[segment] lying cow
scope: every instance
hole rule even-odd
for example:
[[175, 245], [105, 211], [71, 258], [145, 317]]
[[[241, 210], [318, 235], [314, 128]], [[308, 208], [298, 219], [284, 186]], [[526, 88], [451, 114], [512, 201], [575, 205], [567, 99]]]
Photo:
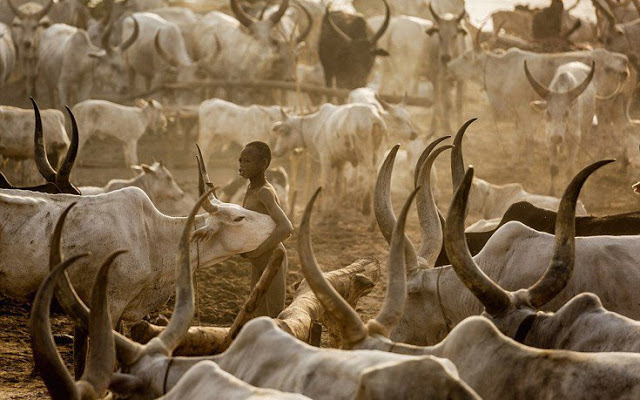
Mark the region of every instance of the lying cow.
[[[408, 300], [401, 320], [392, 331], [392, 339], [415, 344], [433, 344], [440, 340], [458, 323], [468, 316], [481, 313], [482, 306], [473, 295], [463, 290], [464, 286], [450, 266], [433, 269], [442, 245], [441, 223], [435, 204], [424, 194], [429, 204], [418, 209], [423, 214], [420, 223], [423, 240], [418, 252], [410, 242], [407, 246], [407, 274]], [[640, 280], [640, 274], [633, 261], [639, 257], [636, 236], [609, 237], [577, 238], [576, 243], [576, 272], [564, 291], [544, 306], [543, 310], [556, 311], [572, 297], [585, 291], [593, 292], [600, 297], [604, 306], [608, 309], [635, 319], [640, 318], [640, 310], [633, 301], [635, 288]], [[518, 222], [509, 222], [497, 230], [474, 259], [486, 275], [496, 280], [497, 284], [509, 290], [531, 286], [545, 271], [552, 254], [554, 236], [547, 233], [539, 232]], [[387, 240], [391, 237], [390, 233], [395, 221], [388, 195], [394, 152], [391, 152], [381, 170], [375, 193], [374, 209], [381, 231]], [[617, 282], [616, 290], [610, 290], [609, 282]], [[528, 265], [526, 270], [521, 265]]]
[[191, 208], [194, 202], [189, 199], [175, 181], [169, 170], [160, 162], [156, 162], [150, 166], [145, 164], [138, 166], [131, 166], [140, 173], [136, 177], [129, 179], [111, 179], [104, 187], [86, 186], [80, 187], [80, 192], [84, 195], [94, 195], [111, 192], [126, 187], [134, 186], [140, 188], [146, 193], [157, 208], [162, 212], [169, 215], [186, 215]]
[[[358, 350], [350, 351], [312, 347], [294, 338], [280, 329], [272, 319], [265, 317], [256, 318], [245, 325], [228, 349], [221, 355], [210, 357], [170, 357], [182, 337], [187, 332], [195, 311], [192, 276], [189, 253], [189, 233], [194, 221], [196, 208], [190, 215], [181, 238], [176, 268], [176, 307], [167, 328], [158, 336], [145, 345], [135, 343], [115, 332], [115, 344], [122, 371], [109, 387], [115, 393], [125, 394], [133, 392], [152, 398], [160, 396], [174, 388], [191, 369], [203, 361], [213, 361], [225, 371], [252, 385], [306, 395], [314, 399], [328, 399], [337, 400], [377, 398], [414, 398], [426, 396], [435, 399], [478, 399], [477, 394], [458, 378], [455, 366], [448, 360], [431, 356], [415, 356]], [[87, 326], [89, 313], [84, 305], [76, 303], [73, 318]], [[406, 382], [398, 386], [400, 377]], [[198, 206], [205, 199], [206, 195], [199, 201]]]
[[454, 197], [447, 221], [445, 232], [445, 243], [452, 260], [452, 265], [461, 280], [484, 305], [485, 313], [502, 332], [520, 342], [534, 347], [593, 352], [609, 351], [622, 352], [640, 352], [640, 322], [631, 319], [603, 308], [598, 297], [591, 293], [583, 293], [573, 298], [555, 313], [536, 312], [538, 308], [555, 297], [565, 286], [573, 273], [575, 254], [575, 201], [583, 184], [591, 173], [612, 160], [596, 162], [585, 168], [571, 181], [565, 192], [556, 223], [556, 248], [553, 260], [544, 276], [553, 277], [544, 284], [538, 283], [531, 287], [513, 292], [505, 290], [485, 275], [477, 266], [468, 252], [462, 232], [466, 202], [473, 170], [469, 170]]
[[155, 100], [143, 100], [139, 99], [134, 107], [129, 107], [103, 100], [87, 100], [75, 105], [72, 110], [82, 128], [82, 134], [80, 140], [80, 150], [92, 136], [110, 136], [120, 141], [124, 146], [124, 158], [126, 166], [138, 164], [137, 143], [141, 136], [148, 131], [162, 131], [166, 129], [167, 122], [162, 112], [162, 105]]
[[246, 107], [218, 99], [211, 99], [201, 103], [198, 111], [199, 127], [198, 141], [205, 154], [214, 154], [214, 144], [220, 141], [224, 143], [234, 143], [241, 146], [253, 141], [262, 141], [270, 144], [270, 130], [273, 123], [281, 121], [284, 117], [280, 107], [276, 106], [266, 106], [254, 105]]
[[[389, 339], [390, 333], [403, 317], [403, 308], [407, 298], [407, 292], [405, 270], [405, 244], [404, 225], [414, 192], [405, 203], [393, 230], [388, 265], [388, 279], [387, 290], [382, 307], [375, 318], [363, 323], [356, 311], [337, 295], [323, 278], [314, 256], [310, 240], [310, 219], [311, 209], [319, 191], [317, 191], [306, 207], [299, 233], [298, 251], [305, 277], [327, 311], [341, 328], [345, 348], [375, 350], [399, 354], [422, 355], [445, 357], [454, 362], [462, 379], [484, 399], [525, 398], [533, 397], [552, 398], [574, 398], [597, 399], [610, 396], [617, 398], [632, 399], [640, 393], [638, 379], [640, 372], [640, 355], [625, 353], [602, 353], [588, 354], [565, 351], [540, 350], [521, 345], [503, 335], [487, 319], [480, 317], [471, 317], [464, 320], [450, 332], [444, 340], [432, 347], [424, 347], [395, 342]], [[554, 274], [548, 273], [535, 286], [537, 293], [553, 284]], [[553, 260], [562, 257], [563, 246], [559, 243]], [[454, 292], [452, 296], [460, 297], [460, 292]], [[467, 191], [471, 179], [466, 179]]]

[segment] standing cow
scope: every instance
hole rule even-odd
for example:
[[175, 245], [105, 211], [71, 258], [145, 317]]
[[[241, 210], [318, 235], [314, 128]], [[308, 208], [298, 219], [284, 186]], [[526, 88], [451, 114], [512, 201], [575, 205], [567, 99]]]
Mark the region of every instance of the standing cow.
[[3, 23], [0, 23], [0, 85], [3, 85], [13, 73], [16, 63], [16, 49], [13, 40], [10, 28]]
[[12, 36], [17, 49], [19, 66], [24, 76], [26, 85], [26, 90], [28, 95], [35, 96], [35, 83], [38, 73], [37, 69], [38, 61], [38, 50], [41, 32], [51, 25], [51, 21], [47, 16], [54, 0], [48, 0], [45, 5], [33, 2], [29, 2], [17, 7], [12, 0], [8, 0], [8, 4], [15, 16], [12, 23]]
[[318, 184], [325, 187], [334, 186], [331, 205], [327, 200], [323, 206], [323, 211], [336, 210], [343, 198], [345, 181], [344, 166], [349, 163], [357, 170], [359, 182], [354, 187], [363, 197], [363, 213], [368, 214], [373, 186], [371, 181], [375, 175], [378, 154], [387, 134], [386, 124], [375, 108], [365, 104], [349, 104], [338, 106], [331, 104], [324, 104], [317, 113], [304, 116], [287, 117], [284, 121], [274, 124], [272, 130], [277, 136], [273, 152], [276, 157], [287, 154], [297, 148], [308, 148], [314, 158], [319, 159], [320, 167], [320, 178]]
[[129, 107], [102, 100], [86, 100], [74, 106], [72, 110], [79, 124], [83, 128], [79, 147], [81, 150], [90, 137], [106, 135], [115, 138], [124, 144], [125, 166], [138, 165], [137, 148], [137, 143], [141, 136], [149, 130], [154, 131], [166, 129], [167, 122], [162, 112], [162, 105], [155, 100], [138, 100], [136, 107]]
[[377, 43], [388, 27], [390, 19], [390, 10], [386, 0], [382, 0], [385, 6], [385, 19], [381, 27], [372, 35], [365, 18], [360, 14], [351, 14], [344, 11], [330, 11], [328, 5], [323, 19], [318, 48], [319, 57], [324, 71], [326, 87], [332, 87], [334, 78], [337, 88], [354, 89], [366, 86], [368, 78], [376, 56], [389, 56], [388, 52], [377, 47]]
[[555, 181], [560, 170], [571, 173], [582, 136], [590, 132], [592, 122], [595, 115], [596, 88], [591, 84], [595, 71], [595, 62], [592, 62], [591, 69], [581, 62], [571, 62], [558, 67], [548, 88], [537, 81], [531, 74], [525, 60], [524, 67], [526, 76], [531, 86], [543, 100], [531, 102], [531, 105], [539, 111], [543, 112], [546, 129], [545, 141], [549, 152], [551, 180], [550, 194], [555, 195]]

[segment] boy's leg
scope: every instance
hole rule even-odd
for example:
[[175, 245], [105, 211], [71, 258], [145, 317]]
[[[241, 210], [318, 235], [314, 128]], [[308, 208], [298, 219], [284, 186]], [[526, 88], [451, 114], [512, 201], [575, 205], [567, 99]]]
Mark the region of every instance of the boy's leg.
[[[258, 301], [255, 313], [255, 317], [262, 316], [268, 316], [275, 318], [284, 309], [286, 297], [286, 278], [288, 266], [288, 259], [286, 250], [282, 244], [277, 245], [285, 252], [285, 256], [278, 270], [269, 287], [262, 298]], [[254, 288], [267, 266], [274, 250], [266, 252], [256, 259], [252, 265], [251, 290]]]

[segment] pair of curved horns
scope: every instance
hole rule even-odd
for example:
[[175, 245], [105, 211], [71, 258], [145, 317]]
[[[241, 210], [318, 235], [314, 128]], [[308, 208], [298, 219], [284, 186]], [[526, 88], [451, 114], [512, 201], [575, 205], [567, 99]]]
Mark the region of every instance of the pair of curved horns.
[[113, 21], [109, 22], [103, 33], [101, 40], [101, 44], [105, 51], [110, 54], [115, 52], [119, 52], [121, 53], [127, 50], [137, 39], [139, 35], [140, 29], [139, 24], [137, 20], [134, 16], [131, 16], [134, 24], [133, 31], [131, 35], [124, 41], [120, 45], [115, 47], [110, 44], [110, 39], [113, 28]]
[[[463, 283], [481, 302], [488, 313], [494, 316], [502, 315], [512, 304], [512, 294], [502, 288], [482, 271], [478, 266], [469, 251], [464, 234], [464, 223], [466, 206], [473, 176], [473, 168], [469, 166], [460, 185], [455, 192], [445, 225], [445, 247], [452, 266]], [[527, 289], [530, 303], [533, 307], [539, 308], [543, 306], [554, 298], [566, 285], [573, 271], [575, 247], [575, 208], [579, 193], [586, 179], [594, 172], [601, 167], [614, 161], [604, 160], [589, 165], [579, 172], [571, 181], [564, 192], [556, 219], [555, 232], [555, 241], [552, 259], [547, 269], [543, 275], [537, 282]]]
[[[256, 18], [247, 13], [242, 6], [238, 2], [238, 0], [230, 0], [230, 6], [233, 13], [237, 20], [243, 25], [248, 28], [249, 28], [254, 24], [260, 21], [261, 18], [259, 19]], [[272, 14], [269, 18], [272, 24], [272, 25], [276, 25], [284, 15], [289, 4], [289, 0], [282, 0], [280, 6], [276, 12]]]
[[18, 18], [23, 19], [32, 19], [38, 21], [47, 15], [51, 8], [53, 4], [53, 0], [48, 0], [46, 4], [42, 6], [42, 7], [39, 11], [29, 14], [22, 12], [19, 7], [14, 4], [13, 0], [8, 0], [7, 2], [9, 6], [12, 11]]
[[545, 99], [552, 95], [561, 95], [568, 96], [571, 100], [575, 99], [587, 89], [593, 78], [595, 73], [595, 61], [592, 61], [591, 65], [591, 69], [587, 77], [578, 85], [574, 88], [566, 92], [561, 93], [550, 90], [535, 79], [530, 72], [526, 60], [524, 62], [524, 68], [525, 74], [530, 84], [539, 96]]
[[305, 209], [299, 230], [298, 247], [304, 277], [320, 302], [327, 311], [336, 321], [341, 330], [344, 342], [343, 347], [350, 348], [362, 341], [371, 333], [379, 333], [388, 337], [391, 330], [400, 320], [406, 299], [405, 253], [404, 246], [404, 229], [408, 210], [419, 188], [415, 189], [406, 201], [393, 231], [388, 266], [389, 281], [383, 305], [376, 317], [365, 325], [356, 312], [338, 293], [329, 283], [323, 275], [313, 252], [310, 236], [310, 219], [314, 203], [320, 192], [319, 187], [309, 201]]
[[[390, 20], [390, 8], [386, 0], [382, 0], [385, 7], [385, 18], [382, 25], [380, 27], [374, 34], [372, 37], [367, 39], [372, 45], [375, 45], [385, 32], [389, 26]], [[330, 1], [325, 8], [325, 17], [332, 28], [344, 41], [350, 44], [354, 40], [336, 25], [331, 16], [330, 9]]]
[[[433, 10], [432, 2], [429, 2], [429, 10], [431, 13], [436, 23], [440, 23], [442, 19], [442, 17], [436, 13], [434, 9]], [[458, 23], [463, 19], [467, 12], [463, 9], [461, 13], [454, 19], [456, 23]]]

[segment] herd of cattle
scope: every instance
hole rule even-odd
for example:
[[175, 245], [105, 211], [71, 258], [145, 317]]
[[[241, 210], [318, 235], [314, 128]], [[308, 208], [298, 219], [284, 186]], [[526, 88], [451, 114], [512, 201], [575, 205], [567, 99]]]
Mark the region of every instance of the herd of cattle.
[[[547, 8], [495, 12], [493, 33], [471, 24], [463, 0], [376, 0], [366, 5], [383, 9], [383, 15], [364, 18], [349, 0], [329, 2], [321, 0], [230, 1], [226, 10], [201, 13], [196, 1], [136, 0], [87, 2], [78, 0], [0, 0], [0, 84], [20, 94], [0, 107], [0, 155], [23, 163], [20, 184], [0, 173], [0, 295], [32, 302], [30, 332], [35, 367], [53, 399], [149, 398], [298, 399], [381, 399], [640, 398], [640, 310], [635, 287], [640, 284], [640, 216], [638, 212], [594, 217], [577, 198], [589, 176], [613, 160], [594, 161], [612, 154], [627, 167], [640, 123], [633, 119], [640, 55], [640, 0], [592, 0], [597, 22], [576, 18], [557, 0]], [[286, 213], [294, 217], [294, 190], [301, 194], [296, 158], [302, 152], [318, 177], [305, 185], [325, 188], [320, 212], [330, 220], [352, 205], [372, 220], [389, 244], [385, 298], [376, 317], [364, 323], [355, 310], [356, 301], [371, 290], [379, 273], [378, 261], [369, 256], [333, 273], [321, 272], [311, 245], [311, 217], [320, 188], [308, 200], [297, 234], [297, 251], [305, 280], [297, 287], [291, 304], [276, 318], [246, 318], [286, 255], [277, 250], [232, 328], [190, 326], [195, 313], [193, 274], [256, 248], [268, 238], [276, 225], [270, 217], [241, 207], [245, 182], [238, 178], [219, 188], [210, 181], [206, 166], [210, 157], [257, 139], [270, 144], [277, 167], [266, 171]], [[498, 185], [479, 178], [463, 159], [464, 135], [476, 119], [464, 120], [471, 85], [485, 92], [494, 126], [513, 135], [512, 166], [530, 162], [542, 141], [549, 170], [549, 196], [527, 192], [520, 183]], [[196, 106], [199, 201], [184, 193], [164, 163], [138, 164], [138, 143], [144, 134], [157, 134], [172, 147], [173, 109]], [[75, 185], [73, 167], [80, 152], [105, 135], [123, 144], [125, 164], [138, 172], [132, 179], [112, 179], [104, 187]], [[349, 90], [344, 102], [326, 96], [290, 96], [258, 88], [209, 87], [208, 81], [288, 81]], [[74, 323], [74, 380], [57, 352], [49, 315], [53, 297]], [[450, 199], [440, 191], [433, 162], [450, 150], [453, 194], [446, 216], [438, 209]], [[429, 130], [418, 125], [408, 97], [431, 93], [433, 106]], [[140, 321], [175, 296], [175, 309], [166, 327]], [[404, 228], [415, 199], [422, 243], [415, 247]], [[318, 348], [318, 321], [340, 339], [342, 349]], [[391, 195], [407, 199], [397, 217]], [[122, 323], [134, 323], [131, 339], [122, 333]], [[13, 107], [31, 97], [33, 110]], [[388, 103], [386, 95], [406, 96], [399, 104]], [[561, 198], [554, 196], [563, 182], [569, 182]], [[468, 214], [483, 219], [465, 227]], [[584, 153], [586, 147], [601, 148], [601, 154]], [[35, 163], [39, 177], [30, 176], [29, 166]]]

